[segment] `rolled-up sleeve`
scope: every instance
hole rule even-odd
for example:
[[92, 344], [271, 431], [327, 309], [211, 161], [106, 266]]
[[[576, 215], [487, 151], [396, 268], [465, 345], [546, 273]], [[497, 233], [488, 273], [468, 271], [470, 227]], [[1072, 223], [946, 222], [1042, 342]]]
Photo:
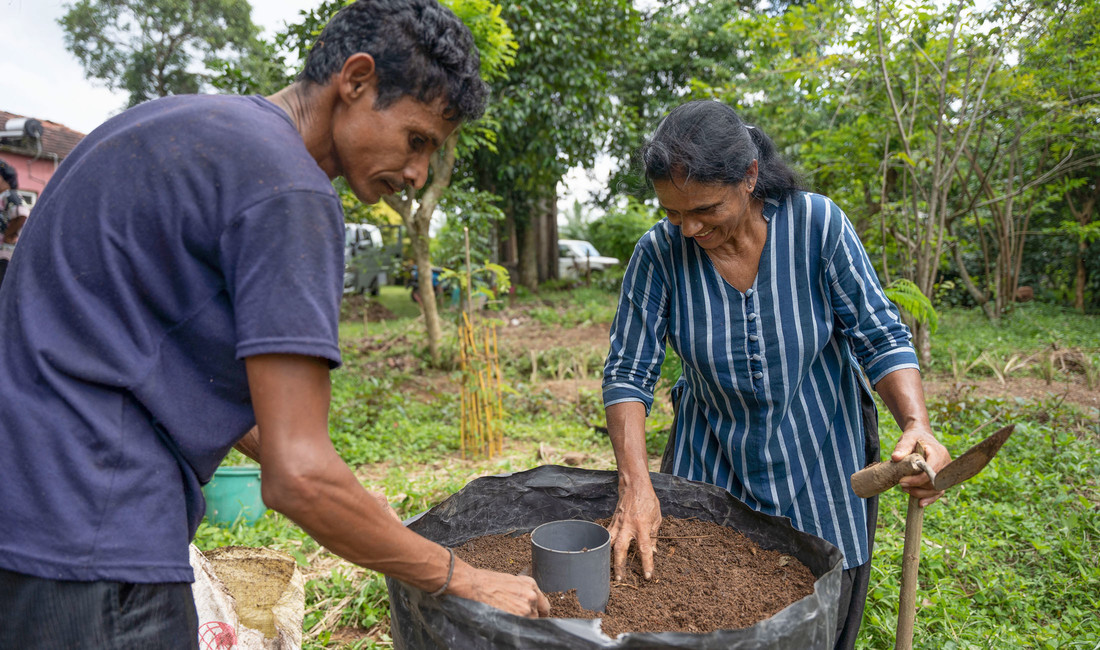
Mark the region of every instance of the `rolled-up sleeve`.
[[655, 231], [649, 231], [636, 247], [625, 273], [617, 309], [610, 333], [610, 348], [605, 364], [603, 384], [603, 398], [605, 407], [624, 402], [642, 402], [648, 414], [653, 402], [653, 394], [665, 353], [665, 344], [668, 322], [669, 298], [666, 279], [657, 260], [659, 253]]
[[828, 273], [832, 293], [831, 301], [834, 312], [842, 324], [842, 332], [851, 343], [855, 354], [873, 387], [889, 373], [906, 368], [920, 369], [912, 343], [910, 330], [902, 321], [897, 308], [886, 296], [864, 248], [850, 222], [835, 205], [830, 205], [840, 217], [841, 230], [838, 244], [829, 262]]

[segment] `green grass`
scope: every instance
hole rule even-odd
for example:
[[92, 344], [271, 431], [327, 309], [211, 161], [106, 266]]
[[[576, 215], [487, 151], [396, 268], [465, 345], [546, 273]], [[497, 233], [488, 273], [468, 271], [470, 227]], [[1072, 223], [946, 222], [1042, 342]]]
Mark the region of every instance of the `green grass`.
[[[1100, 449], [1096, 421], [1068, 407], [984, 399], [961, 405], [941, 401], [931, 403], [934, 424], [944, 444], [957, 456], [994, 430], [991, 425], [974, 437], [971, 431], [994, 416], [1000, 417], [997, 426], [1015, 421], [1017, 428], [997, 457], [981, 474], [949, 491], [943, 499], [926, 510], [919, 573], [914, 648], [1082, 648], [1094, 650], [1100, 642], [1100, 510]], [[891, 647], [896, 624], [907, 496], [896, 489], [882, 495], [869, 598], [858, 648]], [[897, 428], [883, 420], [884, 449], [891, 449], [898, 436]]]
[[[927, 510], [925, 518], [915, 648], [1082, 648], [1094, 650], [1100, 645], [1100, 486], [1100, 430], [1095, 412], [1081, 412], [1053, 400], [1041, 403], [986, 399], [963, 392], [955, 401], [931, 401], [933, 422], [948, 449], [958, 455], [999, 423], [973, 435], [973, 429], [995, 416], [1019, 426], [992, 466]], [[553, 449], [586, 453], [585, 467], [610, 467], [613, 459], [606, 436], [592, 428], [604, 423], [599, 394], [593, 390], [566, 401], [529, 384], [530, 360], [505, 359], [506, 454], [491, 461], [462, 461], [458, 453], [458, 407], [454, 391], [411, 380], [440, 373], [426, 370], [422, 324], [406, 290], [386, 286], [381, 296], [391, 311], [405, 310], [403, 319], [377, 323], [347, 322], [341, 325], [346, 365], [334, 373], [330, 431], [337, 450], [373, 489], [382, 489], [403, 518], [420, 513], [479, 476], [537, 466], [540, 444]], [[388, 599], [380, 575], [336, 560], [281, 515], [269, 511], [256, 525], [200, 526], [195, 543], [202, 549], [234, 544], [272, 547], [295, 555], [307, 576], [306, 647], [387, 647]], [[1100, 320], [1030, 303], [999, 327], [989, 324], [979, 312], [950, 310], [943, 313], [940, 329], [933, 341], [934, 373], [950, 373], [950, 349], [958, 356], [986, 352], [999, 358], [1042, 350], [1053, 343], [1094, 355], [1100, 353]], [[906, 496], [895, 490], [883, 495], [870, 592], [859, 649], [892, 647], [896, 618]], [[608, 323], [614, 314], [614, 294], [580, 287], [571, 291], [547, 292], [521, 300], [516, 308], [547, 326], [568, 327]], [[600, 363], [563, 348], [540, 356], [539, 379], [551, 378], [573, 366], [594, 377]], [[647, 424], [647, 447], [659, 454], [670, 419], [667, 410], [655, 409]], [[881, 404], [883, 449], [890, 450], [900, 434]], [[338, 628], [355, 628], [372, 638], [352, 643], [333, 638]], [[390, 367], [385, 358], [411, 358], [412, 366]]]
[[1033, 376], [1064, 377], [1063, 364], [1068, 362], [1073, 370], [1092, 373], [1093, 386], [1100, 371], [1100, 318], [1068, 309], [1032, 302], [1017, 305], [1012, 313], [997, 324], [990, 322], [979, 309], [965, 310], [954, 309], [942, 311], [939, 329], [933, 337], [931, 370], [935, 372], [982, 376], [996, 376], [1007, 368]]
[[580, 286], [558, 291], [545, 291], [540, 297], [542, 301], [529, 311], [530, 316], [544, 325], [573, 327], [595, 324], [609, 324], [614, 317], [618, 295], [599, 288]]

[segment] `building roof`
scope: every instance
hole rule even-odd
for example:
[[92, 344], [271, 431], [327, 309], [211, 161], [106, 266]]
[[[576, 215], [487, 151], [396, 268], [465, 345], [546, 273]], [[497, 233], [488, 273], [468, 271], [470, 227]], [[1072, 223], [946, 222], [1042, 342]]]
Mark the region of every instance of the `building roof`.
[[[65, 158], [85, 135], [61, 124], [45, 120], [39, 120], [43, 128], [43, 134], [41, 138], [41, 155], [35, 148], [28, 148], [24, 142], [9, 139], [5, 139], [0, 143], [5, 149], [34, 156], [39, 155], [47, 156], [54, 154], [59, 159]], [[31, 117], [16, 114], [0, 110], [0, 124], [8, 120]]]

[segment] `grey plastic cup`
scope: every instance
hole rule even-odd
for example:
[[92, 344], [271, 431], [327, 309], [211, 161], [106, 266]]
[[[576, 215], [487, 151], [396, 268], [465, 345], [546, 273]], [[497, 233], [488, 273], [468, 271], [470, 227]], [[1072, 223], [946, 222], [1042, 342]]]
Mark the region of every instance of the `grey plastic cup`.
[[543, 524], [532, 530], [532, 575], [542, 592], [562, 592], [575, 589], [580, 606], [591, 611], [605, 612], [610, 592], [610, 534], [604, 527], [589, 521], [575, 520], [562, 520]]

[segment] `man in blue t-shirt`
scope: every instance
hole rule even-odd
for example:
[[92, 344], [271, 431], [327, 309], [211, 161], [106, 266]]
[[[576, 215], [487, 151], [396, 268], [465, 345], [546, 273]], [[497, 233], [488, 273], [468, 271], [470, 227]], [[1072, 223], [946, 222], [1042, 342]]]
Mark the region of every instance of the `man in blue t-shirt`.
[[429, 591], [477, 600], [521, 616], [547, 614], [549, 604], [531, 579], [473, 569], [444, 548], [404, 528], [383, 497], [366, 491], [331, 446], [328, 434], [329, 371], [340, 364], [337, 330], [343, 278], [343, 212], [330, 180], [341, 175], [365, 204], [426, 181], [429, 158], [462, 121], [480, 116], [487, 96], [469, 29], [435, 0], [359, 0], [337, 13], [318, 38], [297, 81], [270, 97], [176, 96], [148, 102], [112, 118], [87, 136], [57, 170], [26, 228], [0, 294], [0, 623], [0, 647], [195, 647], [198, 640], [187, 549], [205, 509], [201, 489], [233, 445], [262, 464], [264, 501], [342, 557]]

